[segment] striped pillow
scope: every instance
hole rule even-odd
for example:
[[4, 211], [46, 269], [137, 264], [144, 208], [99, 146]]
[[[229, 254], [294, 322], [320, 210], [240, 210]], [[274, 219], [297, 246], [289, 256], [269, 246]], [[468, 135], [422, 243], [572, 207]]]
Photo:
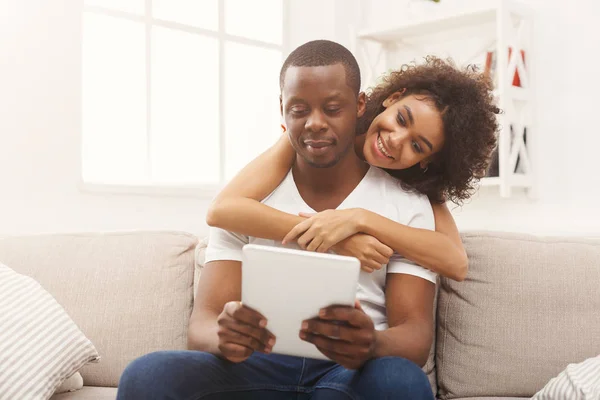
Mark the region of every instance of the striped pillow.
[[543, 389], [536, 393], [532, 400], [561, 400], [565, 399], [574, 400], [596, 400], [600, 399], [600, 355], [577, 364], [569, 364], [565, 370], [561, 372], [558, 376], [550, 380]]
[[66, 378], [74, 374], [85, 364], [99, 361], [99, 356], [93, 344], [89, 341], [54, 298], [33, 279], [17, 273], [0, 262], [0, 400], [25, 399], [48, 399]]

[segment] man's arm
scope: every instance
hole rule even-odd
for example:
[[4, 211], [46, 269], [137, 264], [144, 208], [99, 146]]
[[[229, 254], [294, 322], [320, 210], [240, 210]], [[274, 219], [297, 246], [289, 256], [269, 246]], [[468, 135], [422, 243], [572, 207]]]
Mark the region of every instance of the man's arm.
[[386, 308], [389, 328], [376, 333], [375, 340], [374, 357], [395, 356], [406, 358], [421, 366], [426, 363], [432, 342], [434, 325], [433, 320], [433, 304], [435, 293], [435, 284], [429, 281], [416, 276], [390, 272], [387, 276], [386, 289]]
[[[433, 304], [435, 293], [436, 274], [408, 260], [395, 258], [388, 263], [386, 279], [386, 310], [389, 328], [376, 334], [374, 357], [391, 356], [397, 356], [406, 358], [422, 366], [426, 363], [433, 337]], [[426, 230], [435, 230], [435, 224], [432, 208], [427, 198], [421, 197], [413, 202], [413, 214], [407, 225]]]
[[264, 328], [267, 323], [266, 319], [258, 313], [241, 305], [241, 263], [237, 261], [214, 261], [207, 263], [202, 272], [198, 285], [197, 294], [188, 329], [188, 348], [192, 350], [205, 351], [228, 359], [233, 362], [240, 362], [246, 359], [255, 351], [269, 353], [275, 342], [275, 337]]
[[193, 350], [200, 350], [219, 355], [218, 342], [218, 326], [217, 319], [228, 302], [241, 300], [241, 263], [237, 261], [214, 261], [206, 264], [202, 270], [198, 284], [197, 294], [190, 320], [188, 330], [188, 347]]
[[404, 274], [387, 274], [386, 300], [389, 328], [384, 331], [376, 331], [372, 320], [362, 309], [358, 300], [353, 308], [345, 306], [332, 306], [320, 311], [319, 317], [304, 322], [299, 334], [301, 339], [314, 344], [322, 353], [348, 369], [357, 369], [370, 359], [388, 356], [402, 357], [412, 361], [421, 366], [426, 363], [432, 341], [433, 323], [433, 302], [435, 285], [431, 282], [416, 276]]

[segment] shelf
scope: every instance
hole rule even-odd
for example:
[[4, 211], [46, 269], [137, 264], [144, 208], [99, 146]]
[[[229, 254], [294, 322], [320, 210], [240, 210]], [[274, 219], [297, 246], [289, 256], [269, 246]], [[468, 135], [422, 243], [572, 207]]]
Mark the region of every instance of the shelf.
[[[532, 186], [531, 178], [529, 176], [522, 174], [512, 174], [507, 180], [511, 186], [516, 187], [522, 187], [527, 188]], [[500, 186], [502, 182], [501, 177], [483, 177], [479, 182], [479, 186], [484, 187]]]
[[514, 174], [510, 176], [508, 180], [511, 186], [518, 187], [523, 187], [527, 188], [532, 186], [532, 181], [530, 176], [522, 174]]
[[532, 16], [532, 10], [528, 7], [520, 2], [509, 0], [497, 0], [479, 7], [462, 9], [459, 11], [449, 11], [440, 15], [418, 18], [413, 18], [409, 21], [391, 27], [361, 30], [358, 34], [358, 39], [369, 40], [382, 43], [401, 41], [405, 39], [467, 27], [495, 23], [497, 19], [498, 12], [502, 10], [507, 10], [522, 17], [527, 17]]
[[[513, 86], [509, 86], [507, 92], [507, 98], [509, 99], [521, 101], [531, 101], [531, 95], [530, 90], [520, 87]], [[498, 90], [494, 90], [493, 95], [498, 98], [501, 94]]]
[[483, 177], [479, 182], [479, 186], [485, 187], [492, 186], [499, 186], [501, 182], [500, 178], [498, 177]]
[[495, 21], [497, 9], [495, 6], [491, 7], [489, 7], [472, 10], [465, 10], [458, 13], [419, 19], [415, 20], [386, 29], [370, 29], [359, 32], [358, 37], [362, 39], [385, 43], [401, 40], [412, 37], [430, 34], [434, 32], [438, 33], [444, 31], [474, 25], [479, 25]]

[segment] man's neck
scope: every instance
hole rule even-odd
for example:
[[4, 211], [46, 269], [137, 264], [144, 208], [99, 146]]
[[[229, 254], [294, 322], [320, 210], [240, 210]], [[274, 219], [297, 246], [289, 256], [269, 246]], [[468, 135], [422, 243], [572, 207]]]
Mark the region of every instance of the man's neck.
[[355, 152], [361, 160], [364, 160], [364, 149], [363, 149], [366, 139], [366, 134], [362, 134], [357, 136], [354, 142], [354, 148]]
[[303, 199], [310, 207], [319, 212], [328, 209], [334, 209], [338, 207], [349, 194], [353, 191], [363, 178], [370, 167], [357, 157], [354, 151], [350, 150], [347, 155], [334, 166], [329, 168], [317, 168], [309, 165], [307, 162], [298, 156], [292, 168], [293, 177], [299, 192]]

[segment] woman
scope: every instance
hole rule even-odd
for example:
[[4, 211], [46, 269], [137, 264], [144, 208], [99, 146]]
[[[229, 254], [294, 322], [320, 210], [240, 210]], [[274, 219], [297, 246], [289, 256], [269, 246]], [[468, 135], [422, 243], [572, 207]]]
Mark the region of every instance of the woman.
[[[286, 242], [295, 241], [304, 249], [323, 252], [331, 250], [339, 254], [354, 256], [360, 259], [363, 270], [371, 272], [389, 261], [392, 249], [408, 259], [443, 276], [459, 281], [465, 280], [468, 267], [467, 256], [452, 216], [445, 204], [447, 200], [460, 204], [472, 194], [474, 181], [484, 176], [496, 139], [498, 109], [494, 105], [491, 82], [472, 67], [463, 70], [456, 68], [451, 62], [428, 56], [422, 65], [406, 65], [384, 77], [382, 82], [367, 94], [366, 112], [358, 124], [355, 151], [370, 165], [381, 168], [398, 179], [406, 189], [419, 191], [429, 197], [435, 215], [436, 231], [408, 227], [363, 209], [327, 210], [313, 215], [301, 214], [295, 228], [288, 232], [282, 231], [283, 219], [293, 217], [284, 213], [273, 214], [270, 207], [259, 203], [279, 185], [293, 164], [295, 153], [285, 135], [272, 147], [251, 162], [227, 185], [214, 201], [207, 215], [207, 224], [243, 234]], [[381, 244], [369, 245], [368, 236], [376, 238]]]

